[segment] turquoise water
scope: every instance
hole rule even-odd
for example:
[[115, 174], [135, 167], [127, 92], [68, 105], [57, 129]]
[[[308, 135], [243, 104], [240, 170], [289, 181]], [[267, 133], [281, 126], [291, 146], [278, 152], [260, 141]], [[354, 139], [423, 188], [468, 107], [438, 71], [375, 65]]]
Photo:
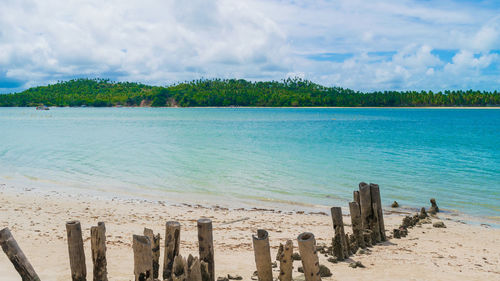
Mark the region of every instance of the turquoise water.
[[329, 109], [192, 108], [188, 109], [166, 108], [54, 108], [49, 111], [37, 111], [32, 108], [0, 108], [0, 183], [14, 179], [34, 184], [110, 192], [114, 194], [142, 194], [164, 199], [175, 198], [189, 202], [191, 198], [211, 200], [215, 198], [222, 203], [247, 202], [285, 202], [302, 204], [329, 205], [347, 204], [360, 181], [373, 182], [380, 184], [384, 204], [389, 205], [394, 199], [406, 206], [428, 206], [429, 197], [436, 197], [441, 208], [460, 211], [468, 214], [500, 218], [500, 110], [446, 109]]

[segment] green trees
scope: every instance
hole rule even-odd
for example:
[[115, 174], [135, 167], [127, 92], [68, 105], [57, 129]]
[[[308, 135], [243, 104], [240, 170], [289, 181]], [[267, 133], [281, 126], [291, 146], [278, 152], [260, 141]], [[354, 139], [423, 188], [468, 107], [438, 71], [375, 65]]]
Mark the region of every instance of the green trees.
[[364, 93], [338, 87], [325, 87], [306, 80], [295, 78], [289, 78], [282, 81], [252, 82], [240, 79], [214, 79], [208, 80], [204, 79], [181, 83], [166, 87], [144, 85], [139, 83], [121, 82], [115, 82], [105, 79], [77, 79], [46, 86], [34, 87], [19, 93], [0, 95], [0, 106], [35, 106], [42, 104], [49, 106], [139, 106], [144, 103], [153, 106], [264, 106], [271, 107], [284, 106], [300, 107], [307, 106], [341, 106], [350, 107], [359, 106], [363, 107], [372, 106], [392, 106], [396, 107], [405, 106], [415, 107], [420, 106], [483, 106], [500, 105], [500, 92], [469, 91], [447, 91], [435, 93], [431, 91], [407, 91], [403, 92], [391, 91]]

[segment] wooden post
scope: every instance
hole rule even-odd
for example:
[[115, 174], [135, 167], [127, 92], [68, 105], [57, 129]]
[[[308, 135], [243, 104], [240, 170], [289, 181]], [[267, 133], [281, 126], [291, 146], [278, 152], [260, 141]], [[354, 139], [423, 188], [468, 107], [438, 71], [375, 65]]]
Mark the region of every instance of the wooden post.
[[335, 234], [334, 239], [335, 243], [334, 248], [334, 253], [338, 260], [343, 260], [349, 256], [347, 246], [347, 242], [345, 238], [345, 234], [343, 222], [342, 212], [340, 207], [332, 207], [331, 210], [332, 221]]
[[3, 250], [21, 277], [23, 281], [40, 281], [40, 279], [36, 273], [34, 269], [22, 251], [8, 228], [5, 228], [0, 231], [0, 244]]
[[134, 269], [135, 281], [149, 281], [153, 280], [152, 277], [153, 270], [152, 267], [152, 257], [151, 242], [148, 237], [144, 236], [137, 235], [133, 235], [133, 241], [134, 263]]
[[144, 228], [144, 236], [148, 237], [152, 245], [152, 247], [153, 277], [155, 279], [157, 279], [159, 275], [159, 267], [160, 247], [160, 234], [154, 235], [154, 233], [152, 229]]
[[378, 204], [376, 203], [372, 203], [373, 216], [372, 219], [372, 227], [374, 244], [382, 241], [380, 230], [380, 225], [378, 217]]
[[360, 198], [359, 191], [353, 191], [353, 198], [354, 202], [358, 203], [359, 206], [360, 204]]
[[351, 220], [353, 235], [355, 236], [356, 242], [359, 248], [360, 247], [365, 248], [361, 218], [360, 208], [358, 203], [356, 202], [350, 202], [349, 204]]
[[320, 281], [321, 279], [319, 272], [320, 272], [319, 267], [319, 261], [316, 248], [316, 242], [313, 234], [308, 232], [303, 232], [305, 233], [300, 234], [297, 239], [303, 267], [305, 279], [307, 281]]
[[210, 277], [210, 281], [215, 281], [214, 251], [213, 244], [212, 221], [207, 218], [202, 218], [197, 221], [198, 232], [199, 250], [200, 261], [206, 262], [208, 266], [208, 272]]
[[98, 226], [91, 226], [91, 246], [93, 266], [93, 281], [107, 281], [107, 271], [106, 248], [106, 237], [105, 233], [106, 231], [104, 222], [98, 222]]
[[255, 257], [255, 261], [258, 275], [258, 281], [273, 281], [272, 272], [272, 264], [271, 260], [269, 240], [267, 231], [262, 229], [257, 229], [257, 236], [252, 235], [253, 245]]
[[210, 274], [208, 269], [208, 265], [205, 261], [201, 260], [200, 261], [200, 269], [201, 273], [202, 281], [210, 281]]
[[187, 262], [187, 268], [188, 272], [187, 277], [187, 281], [202, 281], [202, 279], [200, 263], [199, 259], [194, 257], [190, 254], [188, 257]]
[[380, 191], [379, 185], [370, 183], [370, 187], [371, 191], [372, 203], [376, 203], [377, 205], [377, 211], [381, 241], [385, 241], [387, 240], [385, 232], [385, 226], [383, 216], [383, 212], [381, 200]]
[[163, 280], [171, 280], [172, 276], [172, 270], [175, 257], [179, 254], [180, 246], [180, 233], [181, 227], [179, 222], [173, 221], [166, 222], [165, 243], [164, 257], [163, 272]]
[[187, 279], [187, 270], [188, 272], [186, 260], [179, 253], [174, 259], [172, 274], [172, 277], [171, 277], [173, 281], [186, 281]]
[[372, 214], [372, 210], [371, 193], [370, 186], [364, 182], [359, 183], [360, 206], [361, 212], [362, 225], [363, 229], [371, 229]]
[[292, 281], [292, 277], [293, 261], [292, 257], [293, 253], [293, 244], [292, 240], [287, 240], [284, 246], [280, 243], [280, 250], [279, 254], [278, 259], [280, 262], [280, 274], [278, 278], [281, 281]]
[[72, 279], [74, 281], [86, 281], [86, 267], [84, 249], [82, 235], [81, 226], [79, 221], [70, 221], [66, 223], [67, 236], [69, 256]]

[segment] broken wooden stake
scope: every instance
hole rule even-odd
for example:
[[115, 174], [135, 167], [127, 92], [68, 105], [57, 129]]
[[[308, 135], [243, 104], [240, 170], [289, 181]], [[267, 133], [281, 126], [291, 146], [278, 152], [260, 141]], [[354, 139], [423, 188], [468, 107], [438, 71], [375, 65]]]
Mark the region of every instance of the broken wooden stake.
[[208, 266], [208, 270], [210, 281], [215, 281], [215, 276], [214, 255], [212, 225], [212, 221], [207, 218], [202, 218], [197, 221], [198, 234], [199, 248], [199, 253], [200, 261], [206, 262]]
[[374, 213], [376, 216], [378, 220], [378, 228], [380, 235], [380, 241], [385, 241], [387, 240], [385, 232], [385, 226], [383, 216], [383, 212], [381, 200], [380, 190], [379, 185], [371, 183], [370, 186], [371, 191], [372, 203], [378, 204], [377, 205], [376, 209], [373, 209]]
[[34, 269], [22, 251], [8, 228], [5, 228], [0, 231], [0, 244], [3, 250], [21, 277], [23, 281], [40, 281], [40, 279], [36, 273]]
[[280, 250], [278, 255], [278, 259], [280, 262], [280, 274], [278, 278], [281, 281], [292, 281], [292, 277], [293, 261], [292, 257], [293, 253], [293, 244], [292, 240], [287, 240], [285, 244], [286, 245], [280, 244]]
[[84, 249], [82, 235], [81, 226], [79, 221], [70, 221], [66, 223], [68, 248], [72, 280], [75, 281], [86, 281], [86, 267]]
[[180, 234], [181, 226], [179, 222], [173, 221], [166, 222], [165, 243], [164, 241], [165, 248], [164, 252], [163, 275], [163, 280], [171, 280], [172, 276], [172, 270], [175, 257], [179, 254], [180, 246]]
[[316, 242], [313, 234], [308, 232], [303, 232], [305, 233], [300, 234], [297, 239], [304, 272], [305, 280], [308, 281], [317, 281], [321, 280], [320, 273], [319, 265], [319, 261], [316, 249]]
[[91, 247], [93, 266], [93, 281], [108, 281], [107, 274], [106, 246], [106, 237], [105, 233], [106, 231], [104, 222], [98, 222], [98, 226], [91, 226]]
[[134, 265], [134, 269], [135, 281], [151, 281], [153, 276], [152, 275], [153, 272], [151, 242], [148, 237], [139, 235], [133, 235], [133, 241]]
[[154, 235], [154, 233], [152, 229], [144, 228], [144, 236], [148, 237], [151, 243], [152, 251], [153, 275], [153, 279], [157, 279], [159, 275], [159, 267], [160, 247], [160, 234]]
[[340, 207], [332, 207], [331, 210], [332, 221], [335, 234], [334, 239], [335, 243], [334, 244], [334, 254], [340, 262], [342, 260], [349, 257], [347, 245], [347, 242], [345, 238], [345, 234], [343, 221], [342, 212]]
[[355, 236], [357, 246], [363, 248], [365, 248], [361, 218], [360, 208], [358, 203], [356, 202], [350, 202], [349, 205], [353, 235]]
[[194, 257], [190, 254], [188, 257], [187, 262], [187, 281], [202, 281], [201, 268], [200, 262], [198, 258]]
[[271, 260], [269, 240], [267, 231], [262, 229], [257, 229], [257, 236], [252, 234], [253, 245], [255, 257], [255, 261], [257, 270], [258, 278], [259, 281], [273, 281], [272, 272], [272, 265]]

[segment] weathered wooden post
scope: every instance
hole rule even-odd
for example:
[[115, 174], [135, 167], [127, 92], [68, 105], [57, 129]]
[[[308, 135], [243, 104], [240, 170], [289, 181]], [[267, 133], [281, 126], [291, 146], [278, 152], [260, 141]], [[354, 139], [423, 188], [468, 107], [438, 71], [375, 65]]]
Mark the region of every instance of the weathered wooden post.
[[144, 236], [137, 235], [133, 235], [133, 241], [134, 263], [134, 269], [135, 281], [149, 281], [153, 280], [152, 275], [153, 272], [151, 242], [148, 237]]
[[303, 267], [305, 279], [307, 281], [317, 281], [321, 280], [319, 266], [319, 261], [316, 248], [316, 242], [313, 234], [308, 232], [303, 232], [305, 233], [300, 234], [297, 239]]
[[360, 198], [359, 191], [353, 191], [353, 198], [354, 202], [358, 203], [359, 206], [360, 204]]
[[93, 266], [93, 281], [108, 281], [107, 274], [106, 246], [106, 237], [105, 233], [106, 231], [104, 222], [98, 222], [98, 226], [91, 226], [91, 246]]
[[361, 218], [360, 208], [358, 203], [356, 202], [350, 202], [349, 204], [351, 220], [351, 222], [354, 238], [355, 236], [357, 246], [360, 247], [365, 248]]
[[187, 268], [188, 272], [187, 277], [187, 281], [202, 281], [201, 268], [200, 262], [198, 258], [194, 257], [190, 254], [188, 257], [187, 262]]
[[252, 235], [253, 245], [255, 257], [255, 261], [258, 275], [258, 281], [273, 281], [272, 272], [272, 264], [271, 260], [269, 240], [267, 231], [262, 229], [257, 229], [257, 236]]
[[292, 240], [287, 240], [285, 244], [286, 245], [280, 244], [278, 255], [278, 259], [280, 262], [280, 274], [278, 278], [281, 281], [292, 281], [292, 277], [293, 261], [292, 257], [293, 253], [293, 244]]
[[5, 228], [0, 231], [0, 244], [3, 250], [21, 277], [23, 281], [40, 281], [40, 279], [36, 273], [34, 269], [22, 251], [8, 228]]
[[159, 267], [160, 247], [160, 234], [154, 235], [154, 233], [152, 229], [144, 228], [144, 236], [148, 237], [152, 245], [153, 271], [153, 279], [157, 279], [159, 275]]
[[213, 242], [212, 221], [207, 218], [202, 218], [197, 221], [198, 232], [199, 250], [200, 261], [206, 262], [208, 266], [208, 272], [210, 277], [210, 281], [215, 281], [214, 250], [213, 246]]
[[70, 263], [71, 273], [73, 281], [86, 281], [86, 267], [84, 250], [81, 226], [79, 221], [70, 221], [66, 223], [68, 248]]
[[364, 182], [359, 183], [359, 189], [360, 205], [361, 213], [362, 225], [363, 229], [371, 229], [372, 208], [371, 197], [371, 193], [370, 186]]
[[373, 211], [377, 213], [377, 216], [379, 224], [378, 230], [379, 229], [381, 241], [385, 241], [387, 240], [385, 232], [385, 226], [383, 216], [383, 212], [381, 200], [380, 190], [379, 185], [370, 183], [370, 187], [371, 191], [372, 203], [376, 203], [378, 208]]
[[172, 277], [171, 277], [173, 281], [186, 281], [187, 279], [187, 270], [188, 272], [186, 260], [179, 253], [174, 259], [172, 274]]
[[347, 246], [347, 242], [345, 238], [345, 234], [343, 221], [342, 212], [340, 207], [332, 207], [331, 210], [332, 221], [335, 234], [334, 239], [335, 242], [333, 246], [334, 248], [334, 254], [339, 261], [343, 260], [349, 256]]
[[166, 222], [165, 243], [163, 271], [163, 280], [171, 280], [172, 272], [173, 265], [175, 257], [179, 254], [180, 246], [180, 234], [181, 226], [179, 222], [173, 221]]

